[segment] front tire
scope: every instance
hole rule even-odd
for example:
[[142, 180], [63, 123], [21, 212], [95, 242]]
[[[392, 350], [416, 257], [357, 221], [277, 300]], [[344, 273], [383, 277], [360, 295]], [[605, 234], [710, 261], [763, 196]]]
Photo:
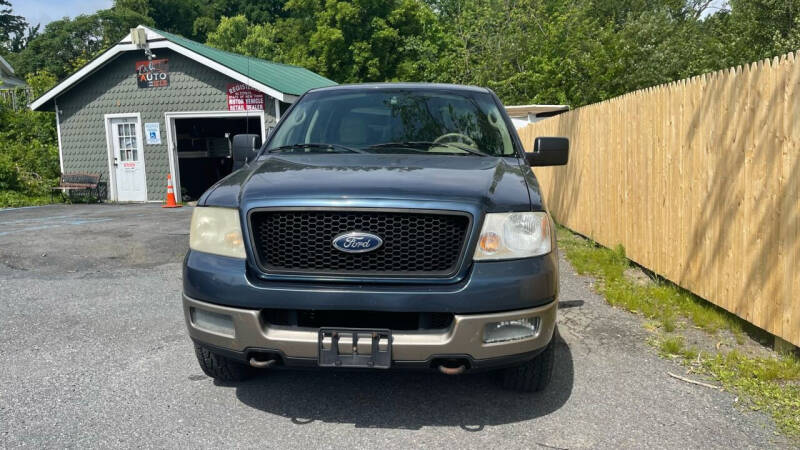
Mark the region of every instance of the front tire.
[[253, 376], [254, 371], [251, 367], [220, 355], [210, 352], [208, 349], [196, 343], [194, 345], [197, 359], [201, 368], [206, 375], [220, 381], [228, 382], [243, 381]]
[[504, 369], [502, 373], [502, 384], [505, 389], [513, 390], [521, 392], [539, 392], [545, 389], [552, 379], [555, 363], [555, 344], [557, 332], [554, 332], [553, 336], [544, 351], [531, 360], [519, 366]]

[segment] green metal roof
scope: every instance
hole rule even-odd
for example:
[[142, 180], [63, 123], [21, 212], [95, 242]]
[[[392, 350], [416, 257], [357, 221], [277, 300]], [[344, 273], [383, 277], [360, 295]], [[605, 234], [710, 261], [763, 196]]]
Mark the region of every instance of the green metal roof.
[[151, 28], [149, 28], [171, 42], [199, 54], [243, 75], [283, 93], [300, 96], [309, 89], [336, 85], [337, 83], [302, 67], [282, 64], [220, 50], [170, 33]]

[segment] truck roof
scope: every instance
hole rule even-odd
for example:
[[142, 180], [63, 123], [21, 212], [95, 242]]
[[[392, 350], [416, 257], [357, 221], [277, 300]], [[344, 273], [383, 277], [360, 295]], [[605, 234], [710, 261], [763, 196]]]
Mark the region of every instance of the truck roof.
[[487, 88], [481, 87], [455, 84], [437, 83], [407, 82], [380, 82], [376, 83], [365, 83], [337, 85], [312, 89], [308, 92], [335, 91], [339, 90], [348, 91], [368, 90], [397, 89], [441, 90], [456, 91], [483, 92], [483, 93], [492, 92]]

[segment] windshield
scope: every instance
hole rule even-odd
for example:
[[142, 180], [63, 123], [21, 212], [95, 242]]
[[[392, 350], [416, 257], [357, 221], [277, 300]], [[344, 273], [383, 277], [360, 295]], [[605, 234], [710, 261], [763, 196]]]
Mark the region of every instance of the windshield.
[[419, 153], [470, 156], [513, 156], [514, 152], [511, 136], [492, 96], [488, 93], [468, 91], [453, 91], [414, 89], [376, 89], [367, 91], [337, 90], [313, 92], [305, 96], [282, 121], [267, 147], [267, 152], [311, 153], [315, 152], [392, 153]]

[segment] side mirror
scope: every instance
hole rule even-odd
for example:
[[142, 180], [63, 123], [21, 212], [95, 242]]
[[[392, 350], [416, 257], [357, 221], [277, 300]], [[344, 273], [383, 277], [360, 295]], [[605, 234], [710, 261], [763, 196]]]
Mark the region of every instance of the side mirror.
[[266, 135], [267, 137], [271, 136], [271, 135], [275, 129], [275, 126], [269, 126], [266, 131]]
[[257, 155], [261, 145], [261, 137], [257, 134], [239, 134], [233, 136], [232, 151], [233, 161], [233, 165], [232, 169], [235, 171], [252, 161]]
[[537, 137], [534, 142], [534, 146], [533, 151], [525, 154], [527, 162], [531, 166], [551, 166], [566, 165], [568, 161], [569, 149], [569, 139], [564, 137]]

